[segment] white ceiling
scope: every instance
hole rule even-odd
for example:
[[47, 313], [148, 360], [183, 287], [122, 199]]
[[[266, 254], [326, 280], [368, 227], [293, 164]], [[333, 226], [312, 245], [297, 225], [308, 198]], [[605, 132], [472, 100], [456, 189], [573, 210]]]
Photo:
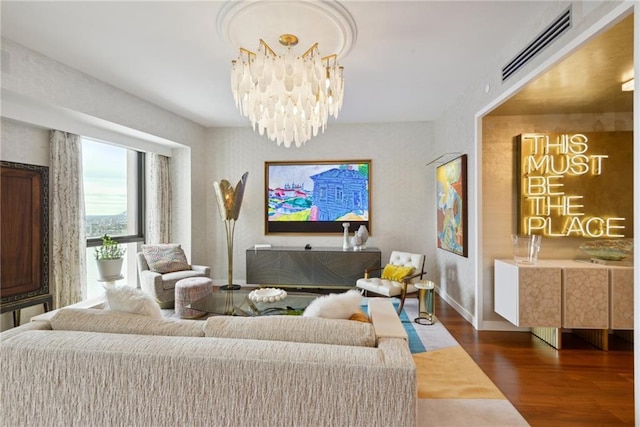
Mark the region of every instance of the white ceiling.
[[[249, 123], [235, 108], [229, 85], [230, 61], [237, 56], [238, 50], [222, 37], [217, 28], [218, 15], [225, 5], [224, 1], [139, 1], [119, 2], [103, 1], [39, 2], [2, 0], [1, 5], [1, 35], [7, 38], [205, 126], [245, 126]], [[345, 1], [341, 3], [355, 22], [355, 30], [349, 52], [339, 59], [345, 70], [345, 102], [339, 118], [339, 123], [362, 123], [433, 120], [462, 94], [471, 76], [482, 75], [496, 67], [492, 49], [510, 36], [516, 23], [526, 21], [547, 7], [544, 1]], [[286, 17], [280, 10], [277, 17], [265, 15], [263, 21], [268, 28], [280, 26], [274, 30], [279, 34], [292, 32], [281, 23], [291, 18], [299, 20], [300, 16]], [[247, 25], [246, 34], [256, 33], [254, 46], [242, 46], [255, 51], [265, 25]], [[296, 34], [304, 47], [322, 39], [320, 35]], [[298, 21], [295, 27], [301, 32], [312, 32], [316, 25], [300, 26]], [[321, 55], [333, 54], [319, 45]], [[277, 42], [266, 40], [277, 51]]]

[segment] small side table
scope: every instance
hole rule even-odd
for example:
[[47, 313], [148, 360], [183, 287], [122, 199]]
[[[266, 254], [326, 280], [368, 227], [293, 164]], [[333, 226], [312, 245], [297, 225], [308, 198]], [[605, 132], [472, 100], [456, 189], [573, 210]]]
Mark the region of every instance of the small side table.
[[423, 325], [434, 325], [434, 293], [435, 283], [427, 280], [422, 280], [413, 284], [419, 291], [418, 295], [419, 303], [419, 317], [415, 318], [413, 322]]

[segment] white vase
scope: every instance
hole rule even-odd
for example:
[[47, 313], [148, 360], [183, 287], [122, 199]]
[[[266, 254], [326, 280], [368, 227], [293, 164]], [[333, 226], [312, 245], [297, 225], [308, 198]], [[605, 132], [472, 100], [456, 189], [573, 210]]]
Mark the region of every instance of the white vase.
[[116, 280], [121, 276], [121, 272], [124, 259], [120, 257], [119, 259], [105, 260], [97, 260], [98, 274], [100, 280], [105, 281]]
[[342, 225], [344, 229], [343, 238], [343, 250], [348, 250], [350, 246], [349, 245], [349, 229], [350, 223], [343, 223]]

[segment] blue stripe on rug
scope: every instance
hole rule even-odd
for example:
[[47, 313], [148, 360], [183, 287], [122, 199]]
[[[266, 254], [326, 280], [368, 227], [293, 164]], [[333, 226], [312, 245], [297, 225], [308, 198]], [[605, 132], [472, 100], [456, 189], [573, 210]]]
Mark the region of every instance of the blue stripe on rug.
[[[418, 353], [422, 353], [427, 351], [416, 331], [413, 325], [413, 321], [409, 319], [404, 309], [403, 309], [399, 317], [405, 330], [407, 333], [409, 340], [409, 347], [412, 354]], [[397, 304], [394, 304], [397, 310]]]
[[[425, 347], [413, 326], [413, 321], [409, 319], [404, 309], [403, 309], [399, 317], [406, 332], [408, 336], [408, 342], [410, 350], [412, 354], [418, 353], [422, 353], [427, 351]], [[362, 305], [361, 307], [364, 312], [367, 313], [368, 309], [367, 305]], [[397, 310], [399, 302], [393, 302], [394, 308]]]

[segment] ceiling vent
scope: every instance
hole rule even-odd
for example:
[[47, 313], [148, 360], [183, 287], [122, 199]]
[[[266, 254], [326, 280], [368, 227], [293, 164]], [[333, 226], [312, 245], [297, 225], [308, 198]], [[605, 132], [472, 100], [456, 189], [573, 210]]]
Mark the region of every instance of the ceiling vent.
[[557, 39], [569, 29], [571, 28], [571, 7], [569, 7], [553, 22], [520, 52], [506, 65], [502, 69], [502, 80], [503, 82], [523, 67], [546, 47]]

